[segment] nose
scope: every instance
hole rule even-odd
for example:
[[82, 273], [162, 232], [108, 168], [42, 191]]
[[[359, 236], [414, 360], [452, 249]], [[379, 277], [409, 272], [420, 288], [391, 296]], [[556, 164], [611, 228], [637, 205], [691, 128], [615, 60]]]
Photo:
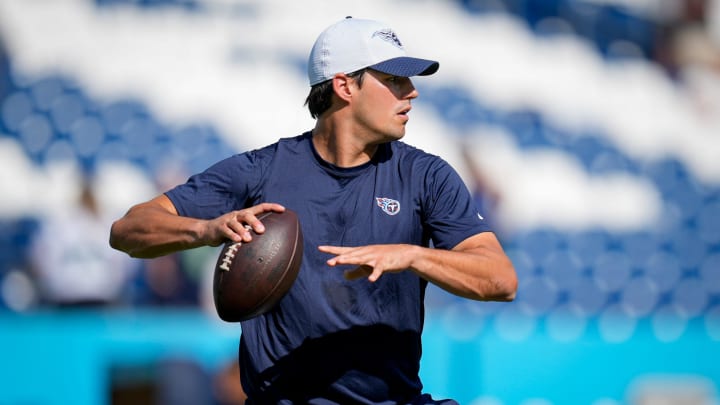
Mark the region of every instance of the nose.
[[405, 94], [404, 98], [409, 99], [414, 99], [418, 97], [419, 96], [419, 92], [418, 91], [415, 87], [410, 78], [406, 78], [406, 82], [404, 83], [403, 90], [403, 94]]

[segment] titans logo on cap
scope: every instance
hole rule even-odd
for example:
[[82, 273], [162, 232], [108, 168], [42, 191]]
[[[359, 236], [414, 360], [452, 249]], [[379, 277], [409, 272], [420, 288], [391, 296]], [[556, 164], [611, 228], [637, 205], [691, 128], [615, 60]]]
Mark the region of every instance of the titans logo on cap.
[[385, 29], [374, 32], [372, 36], [373, 38], [377, 36], [386, 41], [403, 50], [403, 45], [397, 36], [392, 30], [388, 29]]

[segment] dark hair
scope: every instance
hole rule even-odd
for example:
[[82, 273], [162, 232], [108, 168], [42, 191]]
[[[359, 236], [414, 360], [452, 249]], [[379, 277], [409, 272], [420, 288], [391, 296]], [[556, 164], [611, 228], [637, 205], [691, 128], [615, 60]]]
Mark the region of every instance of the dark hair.
[[[323, 113], [331, 107], [333, 92], [332, 80], [326, 80], [326, 81], [313, 85], [305, 101], [305, 105], [308, 106], [309, 111], [312, 118], [318, 118]], [[348, 77], [354, 78], [357, 82], [358, 86], [362, 86], [363, 79], [366, 69], [362, 69], [357, 71], [347, 74]]]

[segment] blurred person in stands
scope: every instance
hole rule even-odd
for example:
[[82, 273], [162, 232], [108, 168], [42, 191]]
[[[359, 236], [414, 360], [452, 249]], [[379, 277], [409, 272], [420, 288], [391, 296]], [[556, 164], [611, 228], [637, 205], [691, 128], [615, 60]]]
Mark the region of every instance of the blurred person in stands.
[[669, 75], [690, 92], [694, 98], [699, 111], [709, 118], [716, 119], [720, 111], [720, 0], [685, 0], [675, 3], [676, 11], [659, 25], [654, 58], [667, 71]]
[[[202, 292], [201, 288], [211, 288], [204, 284], [205, 270], [212, 269], [206, 265], [208, 255], [216, 254], [214, 250], [192, 249], [178, 252], [142, 261], [142, 271], [137, 272], [133, 281], [133, 304], [140, 306], [173, 307], [201, 307]], [[159, 165], [155, 172], [155, 184], [158, 192], [163, 193], [187, 179], [187, 174], [184, 168], [171, 162], [167, 162]]]
[[30, 250], [30, 268], [38, 290], [41, 305], [64, 307], [125, 305], [128, 282], [130, 275], [137, 263], [107, 246], [107, 232], [112, 221], [102, 216], [90, 177], [82, 178], [77, 204], [65, 210], [60, 210], [41, 220], [41, 224], [31, 243]]
[[719, 7], [717, 0], [685, 0], [676, 3], [677, 10], [661, 24], [658, 30], [657, 46], [654, 58], [665, 68], [672, 77], [677, 78], [683, 68], [690, 66], [703, 66], [720, 73], [720, 38], [710, 29], [709, 24], [720, 24], [720, 21], [712, 21], [709, 17], [709, 7]]
[[233, 361], [222, 366], [214, 376], [213, 383], [213, 398], [216, 405], [241, 405], [245, 404], [247, 397], [240, 382], [240, 371], [238, 361]]
[[477, 162], [476, 157], [473, 153], [471, 145], [466, 142], [460, 142], [460, 154], [470, 177], [468, 185], [479, 213], [485, 218], [485, 220], [497, 235], [499, 240], [503, 241], [501, 224], [498, 221], [497, 211], [501, 200], [501, 195], [499, 191]]
[[10, 63], [9, 58], [3, 39], [2, 35], [0, 33], [0, 105], [2, 102], [9, 93], [11, 84], [10, 79]]
[[304, 252], [301, 270], [289, 293], [269, 312], [242, 322], [238, 367], [248, 404], [348, 404], [352, 403], [457, 404], [452, 400], [436, 400], [424, 392], [419, 373], [426, 288], [430, 282], [457, 296], [475, 300], [513, 301], [518, 284], [515, 271], [494, 233], [478, 212], [466, 185], [454, 169], [442, 159], [402, 142], [413, 101], [419, 95], [410, 77], [434, 74], [439, 62], [407, 56], [398, 35], [384, 23], [348, 17], [322, 31], [310, 53], [308, 75], [310, 90], [306, 102], [316, 123], [313, 129], [257, 150], [245, 152], [223, 160], [179, 186], [151, 200], [131, 207], [127, 214], [112, 225], [110, 244], [136, 257], [154, 257], [206, 245], [217, 246], [227, 241], [252, 243], [249, 227], [259, 234], [265, 230], [258, 216], [265, 212], [283, 212], [287, 207], [298, 213], [304, 236]]

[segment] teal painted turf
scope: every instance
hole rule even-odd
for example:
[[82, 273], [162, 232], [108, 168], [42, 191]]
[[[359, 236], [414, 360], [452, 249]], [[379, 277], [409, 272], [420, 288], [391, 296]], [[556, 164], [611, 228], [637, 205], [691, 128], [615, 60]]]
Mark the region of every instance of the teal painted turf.
[[[720, 388], [720, 332], [718, 320], [692, 319], [678, 339], [657, 339], [650, 320], [641, 320], [628, 332], [627, 325], [620, 325], [617, 334], [602, 331], [598, 321], [590, 320], [579, 333], [576, 324], [550, 330], [548, 322], [506, 319], [502, 323], [492, 318], [483, 319], [479, 328], [477, 318], [455, 319], [456, 325], [451, 327], [439, 317], [429, 316], [426, 323], [421, 373], [426, 391], [436, 398], [452, 398], [469, 405], [480, 398], [493, 398], [501, 405], [519, 405], [531, 398], [543, 399], [554, 405], [591, 405], [598, 400], [607, 398], [626, 405], [633, 386], [643, 378], [658, 375], [699, 376]], [[47, 312], [29, 315], [0, 314], [0, 404], [101, 405], [109, 403], [109, 367], [152, 364], [163, 359], [191, 358], [209, 370], [236, 358], [239, 327], [194, 311], [114, 312], [81, 312], [63, 313]], [[614, 325], [604, 325], [612, 331]]]
[[625, 405], [638, 382], [659, 376], [698, 377], [720, 388], [720, 343], [708, 334], [703, 319], [698, 319], [690, 322], [681, 337], [673, 341], [661, 341], [655, 335], [650, 321], [640, 320], [627, 340], [610, 342], [605, 339], [607, 332], [601, 333], [598, 322], [590, 321], [582, 334], [569, 341], [551, 339], [542, 321], [525, 339], [509, 340], [498, 333], [491, 322], [476, 336], [468, 341], [449, 340], [439, 320], [429, 320], [424, 337], [425, 350], [420, 370], [427, 390], [439, 397], [453, 397], [462, 404], [469, 404], [480, 398], [494, 398], [504, 405], [518, 405], [530, 398], [543, 399], [554, 405], [566, 405], [591, 404], [602, 399], [610, 399]]

